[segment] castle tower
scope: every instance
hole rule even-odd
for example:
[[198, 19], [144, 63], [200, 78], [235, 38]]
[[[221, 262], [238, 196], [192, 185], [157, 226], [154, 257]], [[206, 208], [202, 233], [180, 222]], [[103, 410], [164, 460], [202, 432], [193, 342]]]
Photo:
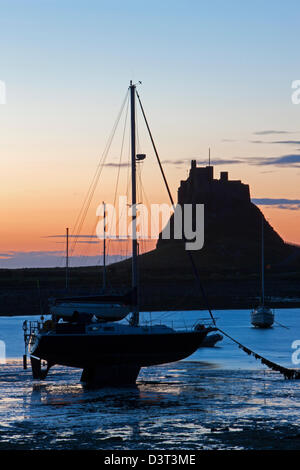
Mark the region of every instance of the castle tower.
[[181, 181], [178, 191], [178, 204], [197, 203], [211, 204], [213, 202], [221, 207], [224, 203], [229, 204], [235, 201], [250, 203], [250, 195], [249, 186], [243, 183], [239, 180], [230, 180], [228, 176], [228, 172], [222, 171], [220, 174], [220, 179], [214, 179], [214, 166], [197, 167], [196, 160], [192, 160], [189, 175], [186, 181]]

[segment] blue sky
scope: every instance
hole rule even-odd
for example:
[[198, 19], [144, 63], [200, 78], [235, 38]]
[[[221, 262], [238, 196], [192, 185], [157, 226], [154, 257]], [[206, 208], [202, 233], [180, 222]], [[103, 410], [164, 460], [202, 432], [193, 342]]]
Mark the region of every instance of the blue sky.
[[[142, 80], [154, 107], [161, 99], [162, 94], [170, 106], [181, 105], [194, 114], [195, 103], [201, 103], [203, 108], [210, 108], [210, 113], [231, 106], [238, 112], [247, 108], [251, 118], [255, 108], [268, 105], [270, 117], [273, 103], [289, 104], [290, 82], [298, 73], [299, 16], [300, 4], [295, 1], [199, 1], [96, 1], [18, 1], [0, 2], [1, 10], [1, 73], [8, 86], [12, 101], [15, 93], [28, 102], [32, 99], [50, 102], [54, 99], [61, 99], [73, 109], [76, 103], [86, 107], [91, 98], [97, 100], [95, 104], [103, 103], [103, 98], [118, 100], [129, 79]], [[245, 116], [243, 126], [250, 123]]]
[[[300, 107], [291, 103], [291, 82], [300, 78], [298, 52], [300, 41], [300, 2], [292, 0], [235, 1], [231, 0], [142, 1], [11, 0], [0, 2], [0, 79], [6, 82], [8, 104], [0, 106], [0, 120], [2, 135], [0, 142], [2, 185], [1, 202], [7, 208], [2, 216], [5, 220], [3, 251], [23, 252], [43, 249], [39, 241], [43, 236], [58, 232], [63, 219], [71, 227], [112, 125], [130, 79], [143, 81], [140, 91], [163, 161], [174, 161], [206, 158], [209, 146], [215, 161], [227, 160], [233, 178], [241, 179], [250, 184], [253, 197], [257, 199], [299, 199], [300, 131], [299, 127]], [[167, 165], [173, 192], [186, 174], [186, 168]], [[270, 211], [271, 221], [279, 231], [289, 225], [288, 211], [284, 220]], [[14, 221], [26, 213], [28, 217], [22, 227], [22, 240], [10, 234], [16, 231]], [[300, 233], [292, 230], [283, 235], [290, 241], [300, 242]], [[37, 206], [42, 200], [47, 210], [47, 221], [43, 221]], [[68, 202], [67, 193], [74, 194], [73, 202]], [[34, 223], [39, 217], [41, 221], [38, 231]], [[230, 160], [240, 160], [241, 164], [230, 164]], [[266, 168], [254, 164], [265, 161]], [[286, 157], [292, 155], [291, 165]], [[286, 162], [284, 168], [277, 161]], [[53, 248], [45, 246], [45, 253]]]

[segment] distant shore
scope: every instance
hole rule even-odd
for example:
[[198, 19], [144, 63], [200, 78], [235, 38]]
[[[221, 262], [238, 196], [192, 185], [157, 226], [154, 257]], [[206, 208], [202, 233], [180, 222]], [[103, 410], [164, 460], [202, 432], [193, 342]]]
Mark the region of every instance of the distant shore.
[[[252, 309], [259, 304], [259, 279], [239, 276], [239, 278], [228, 277], [207, 278], [202, 281], [206, 299], [202, 296], [193, 279], [165, 279], [161, 280], [153, 279], [146, 281], [142, 279], [140, 291], [140, 311], [149, 311], [207, 310], [208, 307], [214, 310]], [[0, 270], [0, 316], [14, 316], [48, 314], [48, 299], [52, 297], [60, 297], [74, 295], [87, 295], [101, 292], [101, 274], [98, 266], [88, 268], [73, 268], [71, 271], [69, 291], [65, 290], [64, 269], [35, 269], [13, 270]], [[268, 305], [273, 308], [300, 308], [300, 277], [298, 273], [290, 274], [284, 276], [268, 279], [266, 283], [266, 297]], [[114, 285], [117, 290], [125, 291], [129, 289], [129, 282], [125, 285], [120, 278]]]
[[[161, 307], [161, 308], [158, 307], [149, 309], [146, 310], [142, 308], [139, 312], [165, 312], [186, 311], [184, 312], [193, 311], [201, 311], [206, 312], [208, 309], [196, 307], [192, 308], [183, 308], [179, 309], [173, 308], [169, 309]], [[296, 302], [294, 303], [284, 303], [272, 304], [268, 303], [268, 306], [273, 309], [287, 309], [300, 308], [300, 302]], [[42, 315], [49, 315], [49, 312], [45, 311], [46, 312], [39, 313], [35, 312], [35, 313], [26, 312], [21, 313], [9, 314], [0, 313], [0, 317], [16, 317], [31, 316], [35, 316], [39, 317]], [[246, 306], [244, 305], [239, 307], [237, 306], [231, 307], [225, 306], [227, 307], [212, 308], [212, 312], [219, 310], [226, 310], [230, 311], [237, 310], [247, 310], [251, 311], [255, 306], [251, 305], [252, 306]]]

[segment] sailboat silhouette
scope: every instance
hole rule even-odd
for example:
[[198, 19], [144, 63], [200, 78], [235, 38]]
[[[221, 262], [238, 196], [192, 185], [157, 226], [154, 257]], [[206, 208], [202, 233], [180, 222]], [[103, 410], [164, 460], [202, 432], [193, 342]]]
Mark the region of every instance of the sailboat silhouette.
[[253, 326], [261, 328], [268, 328], [272, 326], [274, 322], [274, 315], [273, 311], [269, 307], [265, 305], [265, 298], [264, 265], [264, 217], [261, 213], [261, 297], [259, 306], [251, 312], [251, 322]]

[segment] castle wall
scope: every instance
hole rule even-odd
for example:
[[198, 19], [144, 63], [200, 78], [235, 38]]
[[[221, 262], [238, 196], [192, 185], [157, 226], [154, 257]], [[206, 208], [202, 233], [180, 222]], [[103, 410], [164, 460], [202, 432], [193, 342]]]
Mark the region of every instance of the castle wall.
[[199, 203], [210, 204], [215, 203], [221, 206], [239, 202], [242, 203], [250, 203], [250, 194], [249, 185], [243, 184], [241, 181], [229, 180], [227, 172], [221, 172], [221, 176], [220, 179], [214, 179], [214, 170], [213, 166], [201, 167], [198, 168], [195, 161], [192, 161], [189, 177], [185, 181], [181, 181], [178, 191], [178, 204], [193, 203]]

